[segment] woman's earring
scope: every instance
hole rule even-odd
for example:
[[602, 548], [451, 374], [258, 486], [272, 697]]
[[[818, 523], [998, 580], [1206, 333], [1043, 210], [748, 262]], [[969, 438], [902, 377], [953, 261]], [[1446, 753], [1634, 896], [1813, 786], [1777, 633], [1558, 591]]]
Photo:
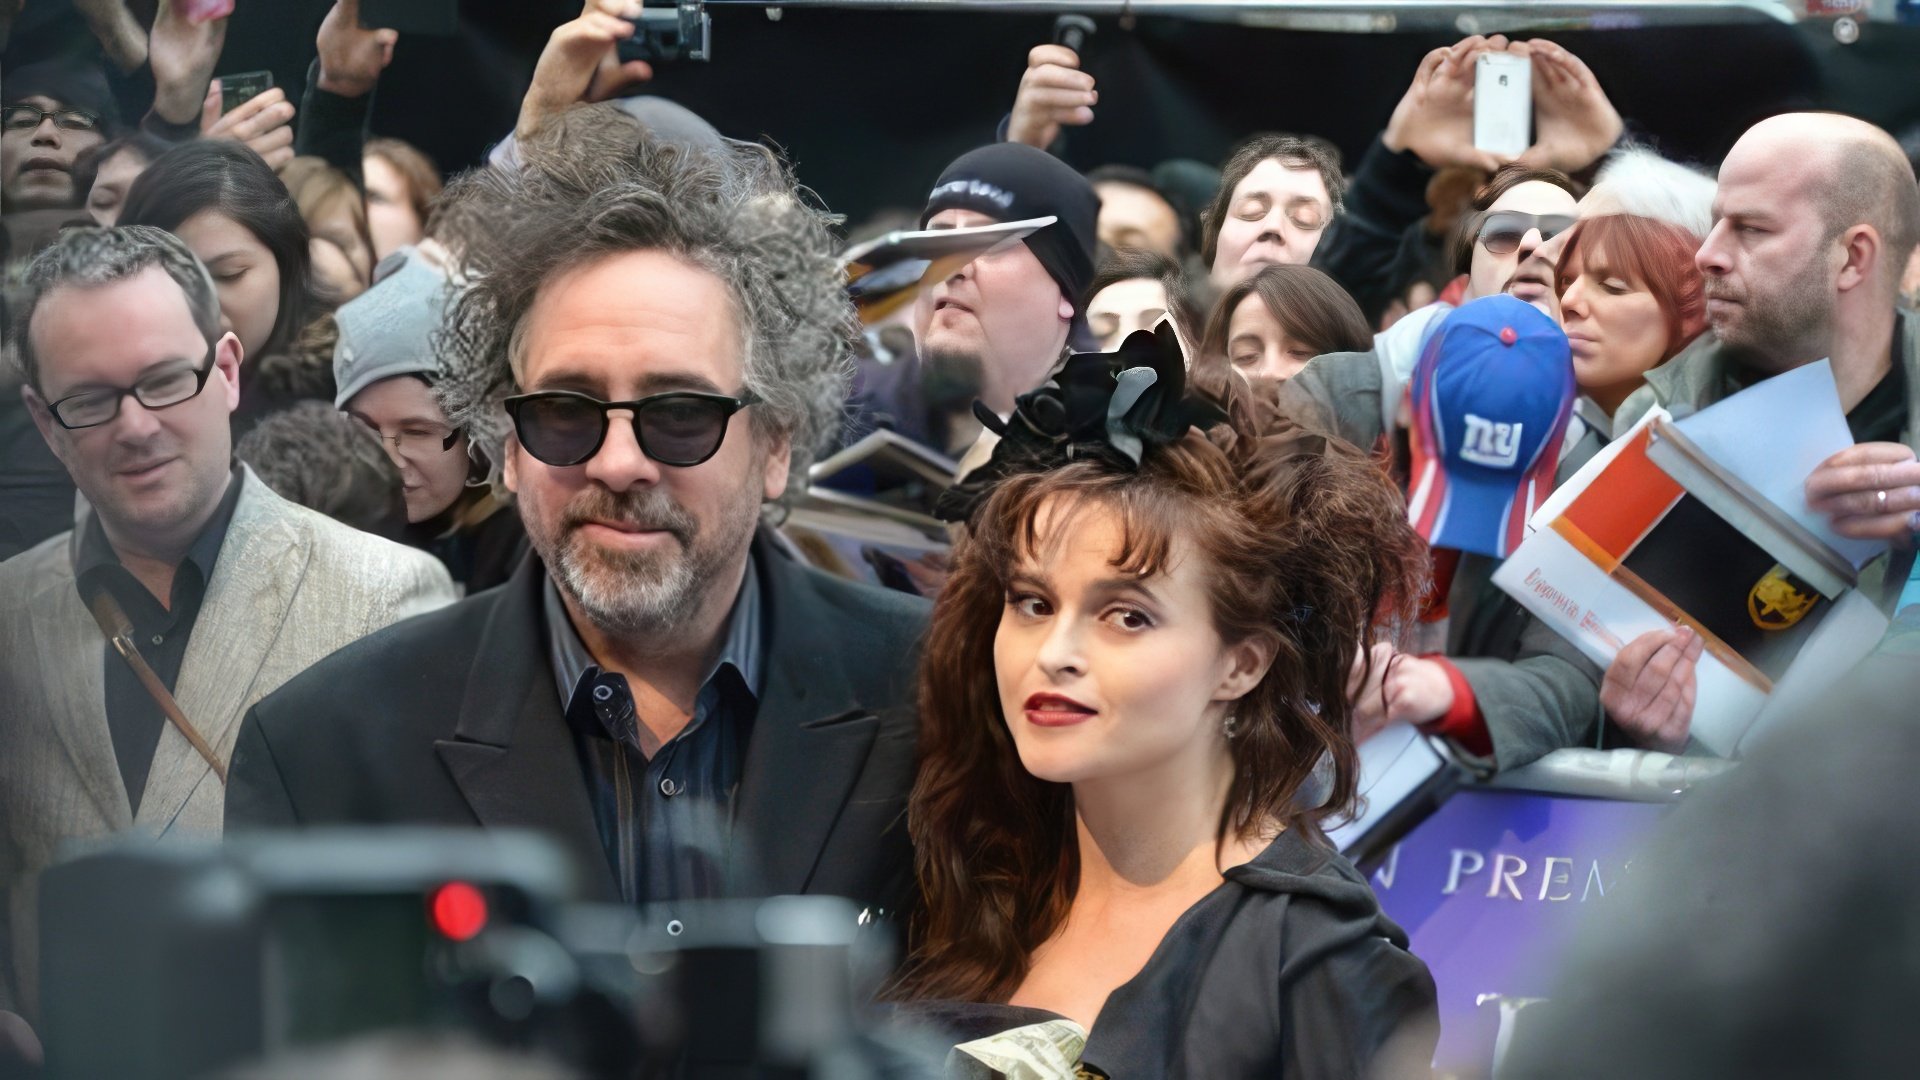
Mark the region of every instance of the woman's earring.
[[1238, 733], [1237, 715], [1230, 712], [1225, 718], [1223, 725], [1223, 732], [1226, 739], [1230, 740], [1235, 738]]

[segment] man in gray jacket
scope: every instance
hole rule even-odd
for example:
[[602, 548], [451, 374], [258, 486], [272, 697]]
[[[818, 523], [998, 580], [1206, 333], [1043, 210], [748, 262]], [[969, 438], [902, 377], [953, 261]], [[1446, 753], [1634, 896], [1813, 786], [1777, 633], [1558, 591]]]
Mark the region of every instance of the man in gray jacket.
[[[1843, 536], [1892, 541], [1893, 551], [1864, 569], [1859, 588], [1889, 610], [1913, 560], [1914, 534], [1920, 530], [1920, 468], [1915, 421], [1920, 395], [1920, 316], [1897, 308], [1901, 272], [1920, 235], [1920, 187], [1896, 140], [1872, 124], [1837, 114], [1796, 113], [1772, 117], [1750, 128], [1729, 153], [1720, 171], [1713, 229], [1698, 252], [1712, 331], [1667, 364], [1648, 372], [1646, 385], [1621, 405], [1614, 420], [1619, 431], [1635, 423], [1654, 405], [1681, 412], [1702, 408], [1772, 375], [1829, 357], [1855, 445], [1823, 463], [1806, 482], [1810, 506], [1830, 516]], [[1615, 722], [1644, 744], [1671, 749], [1686, 744], [1701, 639], [1683, 629], [1650, 633], [1627, 644], [1609, 667], [1602, 688], [1602, 702]]]
[[384, 625], [453, 599], [447, 572], [432, 557], [348, 528], [277, 497], [231, 455], [229, 416], [238, 402], [239, 341], [221, 330], [221, 313], [209, 273], [180, 240], [155, 228], [70, 231], [34, 260], [26, 273], [31, 295], [18, 319], [25, 402], [48, 444], [88, 502], [74, 529], [0, 564], [0, 801], [0, 1009], [35, 1014], [37, 955], [33, 902], [36, 878], [64, 843], [132, 829], [154, 835], [219, 834], [225, 807], [225, 769], [244, 713], [260, 698], [326, 654]]

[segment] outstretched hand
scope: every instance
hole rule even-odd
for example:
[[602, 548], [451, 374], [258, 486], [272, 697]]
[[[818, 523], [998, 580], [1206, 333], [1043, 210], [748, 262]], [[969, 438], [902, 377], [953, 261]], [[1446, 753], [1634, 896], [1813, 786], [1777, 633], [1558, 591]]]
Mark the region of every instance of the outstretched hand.
[[653, 78], [652, 66], [640, 60], [620, 61], [617, 44], [635, 34], [635, 25], [629, 20], [641, 14], [642, 4], [633, 0], [587, 0], [581, 16], [555, 28], [539, 59], [523, 103], [515, 134], [522, 141], [533, 137], [561, 113], [577, 103], [607, 100], [636, 84]]
[[1061, 45], [1048, 44], [1034, 47], [1029, 53], [1027, 69], [1022, 77], [1008, 125], [1007, 136], [1009, 141], [1046, 149], [1058, 138], [1062, 126], [1083, 126], [1091, 123], [1094, 117], [1092, 106], [1099, 100], [1093, 77], [1079, 69], [1079, 58], [1075, 52]]
[[1382, 135], [1382, 142], [1393, 152], [1411, 151], [1431, 168], [1471, 167], [1492, 173], [1504, 163], [1502, 159], [1473, 145], [1473, 96], [1477, 58], [1485, 52], [1509, 50], [1508, 40], [1498, 35], [1488, 38], [1475, 34], [1449, 47], [1433, 49], [1422, 61]]
[[1550, 41], [1536, 40], [1525, 43], [1533, 64], [1532, 82], [1535, 114], [1535, 142], [1519, 159], [1532, 166], [1552, 168], [1571, 175], [1587, 169], [1620, 139], [1625, 124], [1589, 67], [1566, 49]]
[[320, 89], [342, 97], [357, 98], [372, 92], [380, 75], [391, 61], [399, 33], [390, 29], [365, 29], [360, 26], [359, 0], [337, 0], [322, 22], [316, 38], [320, 69], [317, 85]]
[[154, 113], [170, 124], [189, 124], [198, 116], [214, 69], [221, 55], [229, 16], [221, 15], [196, 22], [182, 14], [174, 3], [164, 0], [158, 6], [149, 36], [149, 60], [155, 84]]
[[279, 87], [272, 87], [223, 115], [223, 91], [218, 79], [210, 85], [204, 104], [201, 126], [203, 137], [241, 142], [261, 156], [276, 172], [294, 157], [294, 137], [292, 125], [296, 110]]

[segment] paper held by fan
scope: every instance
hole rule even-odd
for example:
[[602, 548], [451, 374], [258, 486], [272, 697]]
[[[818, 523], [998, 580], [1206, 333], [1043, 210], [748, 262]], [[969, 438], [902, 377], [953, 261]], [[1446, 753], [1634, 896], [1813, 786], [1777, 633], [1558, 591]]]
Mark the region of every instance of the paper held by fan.
[[911, 302], [923, 286], [946, 279], [974, 260], [1024, 240], [1028, 235], [1057, 221], [1055, 215], [1003, 223], [942, 229], [897, 230], [847, 248], [839, 259], [848, 279], [847, 289], [864, 324], [871, 324]]
[[[1749, 727], [1779, 686], [1804, 684], [1839, 673], [1870, 649], [1885, 621], [1854, 594], [1852, 565], [1797, 519], [1705, 452], [1662, 412], [1656, 409], [1567, 482], [1533, 519], [1534, 531], [1494, 575], [1494, 582], [1604, 668], [1628, 642], [1645, 633], [1687, 626], [1703, 641], [1691, 735], [1698, 744], [1717, 755], [1734, 755]], [[1802, 447], [1800, 457], [1824, 461], [1823, 446]]]

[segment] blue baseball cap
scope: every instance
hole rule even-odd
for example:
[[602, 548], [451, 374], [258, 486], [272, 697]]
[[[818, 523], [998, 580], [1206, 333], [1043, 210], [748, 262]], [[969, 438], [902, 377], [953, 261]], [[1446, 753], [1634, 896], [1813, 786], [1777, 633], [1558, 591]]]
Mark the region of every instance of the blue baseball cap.
[[1498, 295], [1471, 301], [1449, 314], [1422, 351], [1410, 383], [1412, 472], [1408, 502], [1409, 519], [1431, 546], [1506, 558], [1524, 538], [1527, 519], [1552, 490], [1559, 454], [1577, 390], [1568, 341], [1560, 326], [1535, 308], [1510, 296]]

